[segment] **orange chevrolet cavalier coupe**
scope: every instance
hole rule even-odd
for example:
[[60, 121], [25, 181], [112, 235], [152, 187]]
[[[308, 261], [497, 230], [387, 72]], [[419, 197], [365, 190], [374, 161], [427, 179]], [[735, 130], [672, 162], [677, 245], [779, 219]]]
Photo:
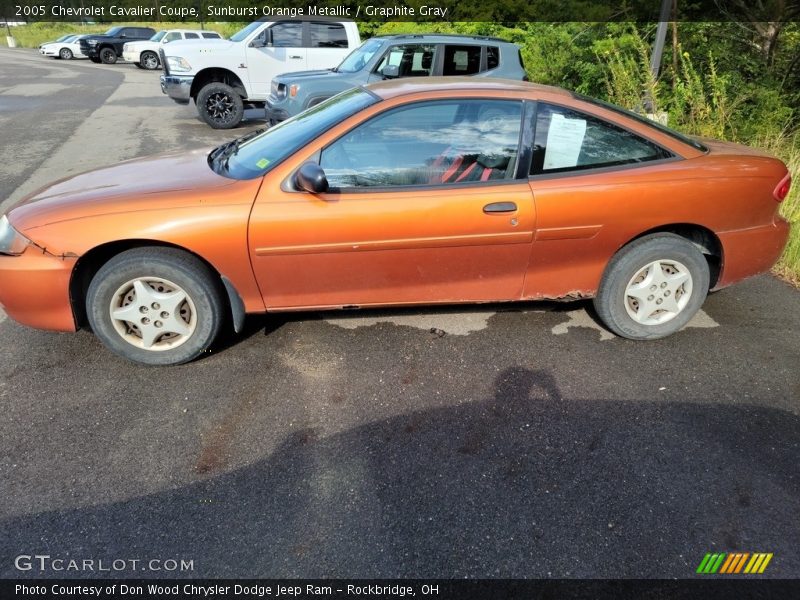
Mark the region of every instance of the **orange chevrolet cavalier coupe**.
[[87, 324], [113, 352], [140, 363], [166, 365], [188, 362], [208, 349], [226, 322], [238, 331], [246, 313], [421, 304], [592, 298], [600, 319], [617, 335], [639, 340], [660, 338], [681, 329], [701, 306], [708, 292], [770, 269], [787, 241], [788, 224], [777, 215], [791, 178], [782, 161], [741, 145], [689, 138], [619, 108], [552, 87], [502, 81], [447, 78], [382, 83], [347, 91], [265, 132], [246, 136], [212, 149], [135, 160], [62, 180], [22, 200], [0, 223], [0, 302], [11, 318], [34, 327], [70, 332]]

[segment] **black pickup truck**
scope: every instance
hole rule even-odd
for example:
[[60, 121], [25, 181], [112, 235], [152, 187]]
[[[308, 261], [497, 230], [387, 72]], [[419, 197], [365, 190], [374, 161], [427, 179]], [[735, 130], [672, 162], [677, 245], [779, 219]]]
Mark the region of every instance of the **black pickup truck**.
[[91, 35], [85, 37], [80, 40], [80, 49], [83, 54], [89, 57], [92, 62], [98, 63], [113, 64], [122, 56], [123, 46], [126, 42], [147, 40], [154, 36], [156, 32], [150, 27], [116, 26], [111, 28], [103, 34]]

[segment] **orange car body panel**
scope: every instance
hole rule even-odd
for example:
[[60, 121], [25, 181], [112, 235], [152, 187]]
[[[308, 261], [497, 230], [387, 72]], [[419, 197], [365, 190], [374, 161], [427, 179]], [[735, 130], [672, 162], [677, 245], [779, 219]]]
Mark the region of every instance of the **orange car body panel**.
[[[784, 164], [755, 150], [722, 142], [707, 142], [712, 152], [704, 153], [634, 119], [577, 98], [559, 88], [485, 80], [449, 78], [444, 82], [403, 80], [369, 86], [383, 100], [343, 121], [258, 179], [239, 181], [216, 175], [207, 164], [206, 151], [152, 157], [73, 177], [32, 195], [8, 215], [13, 225], [37, 244], [19, 257], [0, 257], [0, 303], [15, 320], [37, 327], [61, 330], [76, 329], [69, 298], [69, 277], [80, 258], [97, 247], [120, 241], [169, 244], [184, 248], [203, 258], [234, 285], [248, 312], [332, 307], [499, 301], [544, 298], [592, 297], [609, 260], [621, 246], [649, 231], [679, 225], [701, 226], [715, 233], [723, 248], [718, 288], [769, 269], [784, 249], [789, 227], [778, 215], [772, 191], [787, 172]], [[429, 99], [470, 97], [536, 100], [572, 107], [620, 125], [669, 149], [677, 158], [656, 163], [505, 181], [351, 193], [312, 194], [286, 190], [285, 182], [322, 148], [371, 116], [403, 103]], [[517, 204], [515, 213], [484, 214], [483, 205], [509, 201]], [[47, 300], [30, 302], [31, 286]]]

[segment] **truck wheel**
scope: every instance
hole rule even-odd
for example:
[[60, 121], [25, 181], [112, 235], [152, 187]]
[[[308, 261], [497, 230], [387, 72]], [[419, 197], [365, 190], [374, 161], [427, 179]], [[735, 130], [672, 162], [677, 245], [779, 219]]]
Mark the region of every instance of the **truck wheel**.
[[211, 82], [201, 89], [196, 101], [198, 112], [202, 119], [214, 129], [231, 129], [240, 123], [243, 117], [244, 110], [242, 97], [231, 87], [219, 82]]
[[176, 365], [190, 361], [207, 351], [217, 336], [224, 318], [224, 307], [221, 291], [213, 272], [197, 258], [180, 250], [171, 248], [137, 248], [120, 253], [101, 267], [91, 281], [86, 298], [86, 312], [93, 331], [110, 350], [130, 360], [149, 365]]
[[595, 310], [607, 327], [620, 336], [636, 340], [658, 339], [674, 333], [686, 325], [702, 306], [709, 288], [709, 269], [705, 258], [698, 248], [686, 239], [672, 233], [657, 233], [637, 240], [622, 248], [609, 262], [594, 301]]
[[112, 64], [116, 63], [117, 59], [116, 51], [113, 48], [107, 47], [100, 50], [100, 60], [105, 64]]
[[140, 58], [141, 64], [144, 69], [151, 70], [155, 70], [159, 68], [160, 62], [158, 56], [153, 52], [149, 51], [141, 52]]
[[68, 48], [62, 48], [59, 52], [59, 56], [60, 58], [65, 60], [69, 60], [73, 58], [73, 52]]
[[145, 68], [139, 62], [135, 62], [133, 63], [137, 68], [141, 69]]
[[91, 62], [92, 62], [96, 64], [100, 64], [101, 62], [100, 58], [98, 57], [96, 57], [92, 56], [94, 57], [89, 57]]

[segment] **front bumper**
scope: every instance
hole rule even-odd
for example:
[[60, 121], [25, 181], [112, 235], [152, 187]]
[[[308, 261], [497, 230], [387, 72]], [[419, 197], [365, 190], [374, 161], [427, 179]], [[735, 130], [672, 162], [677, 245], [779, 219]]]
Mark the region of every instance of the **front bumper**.
[[58, 56], [58, 52], [54, 50], [48, 49], [41, 49], [39, 50], [40, 54], [47, 56]]
[[267, 122], [272, 126], [285, 120], [290, 116], [286, 110], [279, 108], [274, 107], [267, 99], [265, 109]]
[[94, 58], [99, 57], [98, 46], [100, 45], [89, 46], [85, 46], [81, 45], [80, 48], [81, 53], [86, 56], [90, 58]]
[[71, 305], [69, 291], [70, 278], [77, 258], [64, 258], [53, 256], [34, 246], [29, 246], [21, 256], [0, 256], [0, 307], [14, 320], [22, 324], [41, 329], [61, 331], [73, 331], [77, 329]]
[[183, 104], [188, 104], [191, 98], [190, 93], [192, 83], [194, 76], [186, 76], [168, 75], [162, 74], [160, 77], [160, 83], [162, 92], [172, 98], [176, 103]]
[[722, 271], [716, 288], [725, 287], [750, 276], [769, 271], [781, 256], [788, 239], [790, 227], [787, 221], [779, 217], [770, 225], [722, 233], [718, 233], [723, 249], [723, 258]]
[[138, 63], [140, 60], [140, 53], [138, 52], [124, 50], [122, 56], [124, 61], [134, 63]]

